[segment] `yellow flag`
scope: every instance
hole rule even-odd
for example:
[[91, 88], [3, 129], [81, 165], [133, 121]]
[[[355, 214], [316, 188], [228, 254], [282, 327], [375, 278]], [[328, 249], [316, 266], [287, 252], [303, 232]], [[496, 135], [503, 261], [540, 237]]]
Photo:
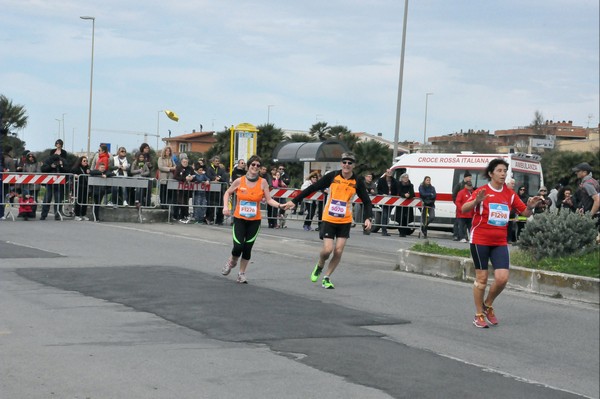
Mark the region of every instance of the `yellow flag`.
[[164, 111], [168, 118], [172, 120], [177, 122], [179, 119], [178, 115], [176, 114], [172, 111], [168, 110], [164, 110]]

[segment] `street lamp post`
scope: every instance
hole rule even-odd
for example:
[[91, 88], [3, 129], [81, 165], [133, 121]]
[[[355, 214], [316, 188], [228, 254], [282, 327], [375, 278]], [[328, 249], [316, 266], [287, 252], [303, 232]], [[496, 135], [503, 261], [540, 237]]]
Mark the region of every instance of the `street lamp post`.
[[64, 112], [62, 115], [62, 136], [63, 142], [66, 142], [65, 131], [65, 127], [64, 118], [66, 114]]
[[427, 129], [427, 118], [428, 102], [428, 98], [429, 96], [435, 94], [431, 92], [428, 93], [426, 93], [425, 113], [424, 130], [424, 140], [423, 145], [426, 145]]
[[94, 50], [95, 28], [95, 17], [87, 16], [81, 16], [80, 18], [84, 20], [92, 20], [92, 35], [91, 58], [91, 62], [90, 85], [89, 102], [88, 125], [87, 150], [87, 155], [89, 158], [90, 154], [91, 132], [92, 105], [93, 81], [94, 59]]
[[270, 111], [271, 107], [273, 107], [276, 105], [270, 105], [266, 106], [268, 107], [268, 113], [267, 124], [271, 123], [270, 122]]
[[406, 34], [407, 22], [408, 4], [408, 0], [405, 0], [404, 14], [403, 21], [403, 29], [401, 51], [400, 67], [397, 100], [396, 119], [394, 135], [393, 158], [392, 163], [394, 163], [398, 153], [399, 130], [400, 126], [401, 102], [402, 94], [403, 78], [404, 64], [405, 50]]

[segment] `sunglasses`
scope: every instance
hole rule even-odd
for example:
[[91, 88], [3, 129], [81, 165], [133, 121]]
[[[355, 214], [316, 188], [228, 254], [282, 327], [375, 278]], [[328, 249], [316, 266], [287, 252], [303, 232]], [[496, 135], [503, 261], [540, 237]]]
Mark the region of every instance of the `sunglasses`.
[[353, 165], [354, 162], [350, 161], [342, 161], [342, 164], [347, 165]]
[[260, 167], [261, 165], [260, 163], [254, 162], [250, 164], [250, 166], [255, 167]]

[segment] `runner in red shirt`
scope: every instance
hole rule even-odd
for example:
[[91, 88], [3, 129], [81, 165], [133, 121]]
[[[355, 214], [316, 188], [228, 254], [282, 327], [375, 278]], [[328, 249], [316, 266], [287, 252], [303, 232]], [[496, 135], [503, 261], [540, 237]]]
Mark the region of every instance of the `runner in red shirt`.
[[[486, 319], [493, 325], [499, 324], [492, 305], [497, 296], [502, 292], [509, 278], [509, 254], [507, 242], [507, 231], [511, 209], [524, 216], [530, 216], [541, 197], [537, 196], [529, 198], [526, 206], [520, 199], [516, 193], [505, 185], [507, 175], [508, 163], [502, 159], [493, 159], [484, 170], [489, 183], [473, 192], [471, 196], [462, 208], [463, 212], [474, 211], [470, 242], [470, 249], [474, 264], [476, 274], [473, 291], [476, 313], [473, 323], [477, 328], [489, 328]], [[488, 264], [490, 260], [494, 268], [494, 281], [489, 290], [487, 296], [484, 300], [488, 277]]]

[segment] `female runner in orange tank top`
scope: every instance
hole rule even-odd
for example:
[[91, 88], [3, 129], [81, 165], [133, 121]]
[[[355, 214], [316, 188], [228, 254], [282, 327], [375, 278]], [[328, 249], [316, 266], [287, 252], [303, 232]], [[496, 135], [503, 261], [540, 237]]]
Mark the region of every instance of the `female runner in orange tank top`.
[[231, 254], [222, 270], [224, 276], [229, 275], [231, 269], [236, 267], [238, 260], [241, 258], [237, 282], [246, 284], [246, 269], [251, 256], [252, 247], [258, 235], [261, 223], [261, 217], [260, 204], [264, 197], [267, 204], [276, 208], [280, 208], [282, 204], [271, 198], [267, 181], [259, 176], [259, 170], [261, 166], [261, 160], [258, 156], [252, 155], [247, 162], [248, 170], [245, 176], [236, 179], [224, 194], [223, 203], [223, 216], [231, 216], [231, 211], [228, 206], [230, 196], [234, 193], [236, 194], [236, 204], [233, 215], [233, 247]]

